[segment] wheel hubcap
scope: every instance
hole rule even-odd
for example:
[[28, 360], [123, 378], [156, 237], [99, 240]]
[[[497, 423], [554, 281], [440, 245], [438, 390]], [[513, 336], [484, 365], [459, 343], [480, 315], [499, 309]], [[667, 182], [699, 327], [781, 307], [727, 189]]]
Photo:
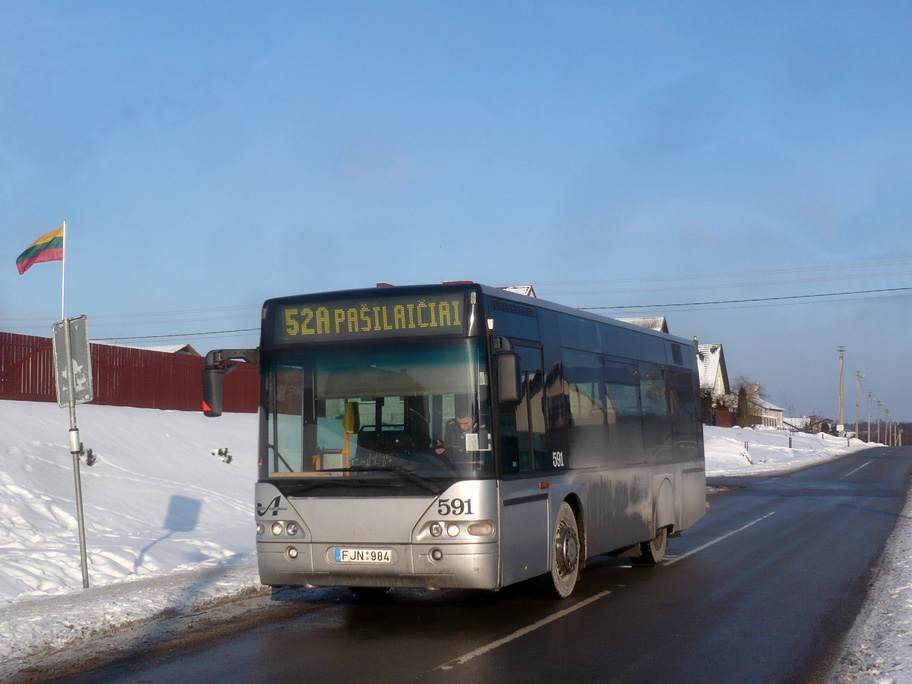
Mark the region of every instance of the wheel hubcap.
[[562, 577], [567, 576], [576, 571], [578, 563], [579, 544], [578, 540], [571, 527], [564, 522], [559, 527], [555, 545], [555, 551], [558, 571]]

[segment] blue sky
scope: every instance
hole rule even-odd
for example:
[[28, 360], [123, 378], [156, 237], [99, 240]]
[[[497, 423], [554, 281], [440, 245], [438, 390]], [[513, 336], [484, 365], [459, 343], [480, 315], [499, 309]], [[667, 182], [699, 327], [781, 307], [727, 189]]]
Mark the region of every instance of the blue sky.
[[[88, 314], [92, 338], [114, 338], [140, 345], [187, 342], [198, 348], [256, 345], [256, 334], [156, 337], [257, 327], [259, 306], [267, 297], [363, 286], [473, 280], [495, 285], [534, 284], [539, 296], [616, 315], [666, 314], [673, 334], [723, 344], [730, 373], [760, 381], [775, 404], [835, 418], [838, 408], [838, 344], [846, 347], [846, 419], [854, 421], [855, 369], [866, 374], [861, 386], [900, 418], [912, 420], [909, 291], [869, 291], [912, 287], [912, 47], [912, 5], [907, 3], [773, 2], [764, 3], [480, 2], [308, 3], [304, 2], [9, 2], [0, 4], [0, 248], [8, 264], [0, 272], [0, 330], [48, 336], [60, 313], [60, 264], [41, 264], [19, 277], [14, 260], [34, 239], [68, 221], [67, 315]], [[765, 301], [689, 306], [667, 305], [748, 299]], [[864, 295], [774, 299], [852, 291]]]

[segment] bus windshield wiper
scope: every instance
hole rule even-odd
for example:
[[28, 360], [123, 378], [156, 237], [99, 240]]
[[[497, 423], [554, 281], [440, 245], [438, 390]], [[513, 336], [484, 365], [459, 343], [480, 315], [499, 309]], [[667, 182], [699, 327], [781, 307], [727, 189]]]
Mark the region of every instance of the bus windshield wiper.
[[414, 468], [408, 466], [388, 465], [386, 466], [351, 466], [350, 468], [332, 469], [341, 472], [349, 473], [382, 472], [387, 472], [395, 474], [408, 481], [436, 495], [442, 491], [443, 487], [433, 481], [418, 475]]
[[401, 487], [399, 483], [385, 482], [375, 482], [346, 478], [321, 478], [306, 482], [282, 483], [276, 485], [284, 495], [289, 496], [299, 495], [310, 490], [325, 487], [348, 487], [352, 488], [371, 487], [380, 487], [384, 488], [395, 487]]

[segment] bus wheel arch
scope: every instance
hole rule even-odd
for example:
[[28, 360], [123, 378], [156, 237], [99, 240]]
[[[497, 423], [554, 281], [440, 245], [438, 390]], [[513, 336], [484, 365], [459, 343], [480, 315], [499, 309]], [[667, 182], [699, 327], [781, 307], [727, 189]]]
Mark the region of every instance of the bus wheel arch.
[[654, 503], [654, 511], [652, 523], [655, 534], [653, 538], [640, 544], [640, 555], [632, 558], [634, 564], [639, 565], [654, 566], [663, 560], [666, 552], [668, 539], [675, 530], [675, 512], [673, 486], [668, 478], [664, 478], [659, 485]]
[[657, 531], [662, 528], [669, 528], [669, 532], [672, 532], [675, 525], [675, 500], [673, 486], [671, 482], [668, 478], [664, 478], [658, 488], [655, 500], [655, 505], [653, 519], [654, 529]]

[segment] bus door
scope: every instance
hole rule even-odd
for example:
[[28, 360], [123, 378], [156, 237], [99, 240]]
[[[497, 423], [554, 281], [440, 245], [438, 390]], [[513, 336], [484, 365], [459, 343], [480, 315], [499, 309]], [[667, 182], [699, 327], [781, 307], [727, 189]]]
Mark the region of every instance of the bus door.
[[550, 566], [549, 548], [550, 544], [548, 490], [540, 487], [541, 477], [534, 476], [541, 470], [542, 477], [552, 465], [548, 457], [544, 408], [545, 391], [541, 349], [516, 345], [515, 349], [520, 357], [521, 367], [522, 399], [515, 408], [503, 408], [500, 415], [500, 432], [499, 445], [502, 468], [501, 499], [501, 563], [502, 585], [508, 584], [545, 573]]

